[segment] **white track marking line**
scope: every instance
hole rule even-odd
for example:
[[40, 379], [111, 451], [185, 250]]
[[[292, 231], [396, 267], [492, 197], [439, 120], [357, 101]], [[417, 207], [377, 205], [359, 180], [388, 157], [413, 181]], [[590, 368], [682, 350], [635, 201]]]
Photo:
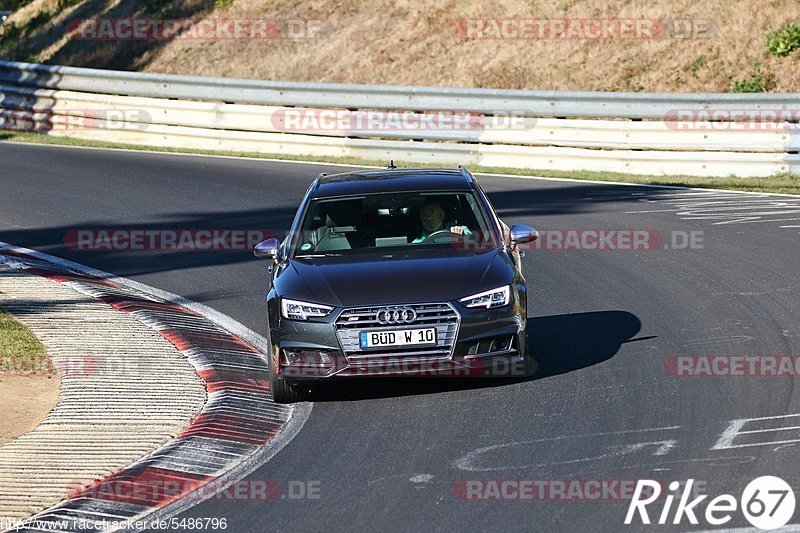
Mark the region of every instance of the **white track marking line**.
[[[800, 218], [763, 219], [759, 216], [752, 216], [750, 217], [743, 215], [728, 220], [724, 220], [717, 222], [715, 222], [711, 225], [723, 225], [744, 223], [748, 224], [755, 223], [770, 223], [786, 221], [800, 220]], [[721, 218], [719, 217], [710, 217], [712, 216], [705, 217], [699, 216], [701, 217], [682, 217], [681, 220], [711, 220], [714, 218]]]
[[[680, 429], [681, 426], [667, 426], [663, 427], [627, 430], [619, 430], [586, 434], [546, 437], [530, 440], [508, 442], [481, 447], [469, 451], [453, 461], [453, 465], [456, 469], [468, 471], [488, 471], [513, 469], [519, 467], [505, 467], [483, 468], [474, 467], [472, 464], [478, 457], [484, 453], [521, 445], [556, 441], [568, 439], [587, 438], [602, 436], [621, 435]], [[646, 445], [659, 444], [658, 452], [666, 453], [675, 445], [676, 441], [670, 440], [614, 446], [614, 448], [628, 447], [641, 447]], [[599, 459], [604, 456], [600, 456], [587, 459], [578, 459], [555, 464], [566, 464]], [[609, 456], [616, 456], [620, 453], [614, 453]], [[656, 453], [656, 455], [664, 455], [661, 453]], [[628, 451], [636, 451], [637, 448]]]
[[632, 211], [622, 212], [622, 214], [643, 214], [647, 213], [668, 212], [675, 212], [675, 209], [662, 209], [660, 210], [650, 210], [636, 211]]
[[800, 442], [800, 439], [781, 440], [777, 441], [742, 444], [734, 444], [736, 437], [743, 434], [755, 434], [782, 431], [784, 428], [770, 428], [751, 430], [742, 430], [746, 425], [753, 422], [758, 422], [768, 420], [774, 420], [800, 417], [800, 414], [786, 414], [761, 417], [747, 418], [731, 420], [714, 445], [710, 450], [720, 450], [744, 448], [748, 447], [767, 446], [796, 443]]
[[740, 431], [739, 430], [738, 434], [755, 434], [769, 432], [787, 431], [792, 430], [796, 430], [800, 429], [800, 426], [790, 426], [788, 427], [784, 427], [763, 429]]

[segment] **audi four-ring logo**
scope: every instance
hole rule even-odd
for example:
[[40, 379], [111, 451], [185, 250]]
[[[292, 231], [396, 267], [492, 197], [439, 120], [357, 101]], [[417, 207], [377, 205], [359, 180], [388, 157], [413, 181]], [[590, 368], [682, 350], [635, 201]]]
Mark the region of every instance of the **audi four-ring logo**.
[[407, 307], [402, 307], [398, 308], [383, 308], [376, 313], [376, 318], [380, 324], [391, 324], [412, 323], [417, 317], [417, 313], [413, 308]]

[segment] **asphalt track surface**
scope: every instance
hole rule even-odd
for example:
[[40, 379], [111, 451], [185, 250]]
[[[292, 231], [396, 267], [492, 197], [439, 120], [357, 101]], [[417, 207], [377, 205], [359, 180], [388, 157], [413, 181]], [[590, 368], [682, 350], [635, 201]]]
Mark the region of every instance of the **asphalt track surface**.
[[[203, 502], [181, 516], [227, 518], [229, 531], [316, 530], [457, 530], [614, 531], [643, 528], [622, 526], [628, 502], [613, 499], [605, 501], [464, 501], [455, 489], [466, 480], [697, 480], [712, 497], [726, 492], [738, 497], [749, 481], [761, 475], [779, 475], [799, 489], [800, 471], [800, 400], [793, 377], [674, 377], [665, 367], [674, 355], [800, 355], [800, 199], [488, 176], [479, 178], [503, 220], [548, 230], [644, 229], [660, 231], [669, 246], [673, 233], [702, 232], [702, 248], [637, 251], [530, 250], [523, 260], [529, 291], [529, 332], [541, 371], [530, 381], [424, 380], [349, 382], [315, 389], [311, 416], [295, 439], [249, 478], [255, 480], [302, 481], [319, 487], [319, 498]], [[63, 241], [68, 231], [77, 228], [173, 229], [263, 228], [286, 232], [303, 193], [319, 171], [343, 171], [331, 166], [0, 143], [0, 241], [36, 249], [130, 278], [204, 303], [263, 334], [265, 330], [266, 265], [247, 252], [85, 252], [70, 250]], [[661, 526], [662, 530], [708, 529], [701, 516], [701, 525]], [[778, 417], [744, 422], [737, 436], [729, 429], [733, 420]], [[724, 527], [747, 527], [741, 512]], [[657, 521], [661, 504], [649, 513]]]

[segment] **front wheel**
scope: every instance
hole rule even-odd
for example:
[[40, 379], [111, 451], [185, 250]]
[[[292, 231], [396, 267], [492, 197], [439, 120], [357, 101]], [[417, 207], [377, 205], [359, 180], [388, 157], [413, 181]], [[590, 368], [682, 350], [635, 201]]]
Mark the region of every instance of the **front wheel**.
[[525, 343], [525, 347], [523, 359], [523, 377], [528, 378], [533, 376], [538, 369], [538, 361], [533, 356], [531, 346], [528, 337], [527, 327], [523, 336], [523, 342]]
[[538, 362], [528, 353], [526, 353], [523, 359], [523, 377], [527, 378], [531, 377], [535, 374], [538, 369]]
[[271, 394], [274, 402], [283, 404], [294, 403], [305, 399], [308, 391], [307, 385], [301, 382], [292, 383], [281, 377], [275, 372], [275, 367], [272, 363], [272, 354], [270, 354], [269, 377], [269, 382]]

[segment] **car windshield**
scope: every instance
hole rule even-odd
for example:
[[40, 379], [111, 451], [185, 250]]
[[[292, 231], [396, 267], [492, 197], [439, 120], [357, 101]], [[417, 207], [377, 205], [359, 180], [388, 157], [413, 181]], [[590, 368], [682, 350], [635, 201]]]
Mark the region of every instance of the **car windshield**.
[[418, 250], [436, 248], [461, 252], [496, 246], [495, 239], [477, 199], [472, 191], [452, 192], [411, 192], [387, 194], [376, 194], [328, 199], [312, 200], [307, 209], [299, 235], [294, 244], [294, 257], [337, 254]]

